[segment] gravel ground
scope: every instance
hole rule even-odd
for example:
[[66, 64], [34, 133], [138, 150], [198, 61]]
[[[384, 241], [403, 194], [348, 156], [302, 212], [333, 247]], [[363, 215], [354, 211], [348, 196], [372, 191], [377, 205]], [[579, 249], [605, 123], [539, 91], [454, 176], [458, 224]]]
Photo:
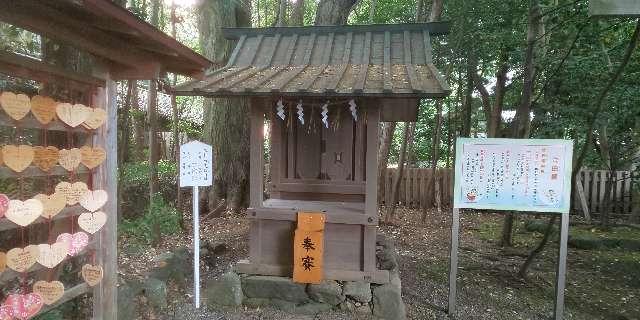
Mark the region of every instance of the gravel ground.
[[[470, 213], [463, 215], [461, 235], [458, 302], [457, 319], [549, 319], [553, 306], [556, 246], [550, 245], [532, 266], [530, 278], [525, 281], [515, 275], [528, 249], [523, 247], [509, 251], [502, 250], [491, 241], [480, 237], [482, 226], [488, 221], [497, 224], [500, 216]], [[420, 221], [422, 212], [415, 210], [399, 209], [398, 225], [380, 227], [380, 232], [395, 239], [400, 258], [403, 298], [407, 306], [409, 319], [447, 319], [445, 311], [448, 289], [448, 255], [450, 235], [450, 216], [447, 211], [441, 214], [427, 212], [425, 224]], [[622, 287], [624, 311], [615, 305], [593, 307], [601, 295], [609, 295], [608, 291], [591, 294], [580, 293], [579, 277], [601, 277], [605, 280], [602, 274], [592, 272], [592, 266], [587, 261], [593, 258], [582, 252], [570, 251], [567, 305], [565, 319], [640, 319], [640, 289]], [[222, 310], [209, 310], [206, 306], [196, 311], [192, 306], [191, 288], [183, 289], [171, 285], [169, 290], [170, 307], [161, 314], [155, 314], [143, 299], [139, 299], [140, 319], [261, 319], [269, 320], [308, 319], [336, 320], [343, 319], [363, 319], [350, 314], [335, 312], [325, 313], [315, 316], [290, 315], [271, 308], [260, 309], [242, 308]], [[212, 219], [203, 223], [202, 238], [215, 244], [224, 243], [229, 249], [216, 260], [214, 265], [202, 266], [203, 283], [228, 271], [234, 263], [248, 255], [248, 226], [243, 213], [229, 214], [225, 217]], [[165, 238], [160, 250], [146, 249], [142, 255], [138, 250], [120, 250], [120, 273], [128, 278], [141, 276], [153, 265], [152, 261], [156, 255], [180, 246], [189, 246], [192, 240], [188, 234]], [[130, 243], [129, 239], [121, 239], [121, 244]], [[533, 244], [535, 238], [529, 235]]]

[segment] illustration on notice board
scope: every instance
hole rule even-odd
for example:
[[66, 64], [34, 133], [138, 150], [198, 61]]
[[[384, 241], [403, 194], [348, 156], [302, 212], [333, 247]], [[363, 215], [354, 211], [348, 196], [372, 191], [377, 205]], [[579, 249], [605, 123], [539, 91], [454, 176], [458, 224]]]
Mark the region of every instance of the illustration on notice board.
[[459, 208], [477, 208], [512, 209], [516, 207], [534, 211], [553, 211], [560, 212], [568, 201], [566, 191], [569, 184], [567, 180], [571, 172], [571, 143], [563, 140], [520, 140], [518, 144], [513, 144], [514, 140], [509, 140], [510, 144], [501, 143], [503, 139], [462, 139], [458, 142], [457, 173], [460, 177], [456, 192], [456, 201]]

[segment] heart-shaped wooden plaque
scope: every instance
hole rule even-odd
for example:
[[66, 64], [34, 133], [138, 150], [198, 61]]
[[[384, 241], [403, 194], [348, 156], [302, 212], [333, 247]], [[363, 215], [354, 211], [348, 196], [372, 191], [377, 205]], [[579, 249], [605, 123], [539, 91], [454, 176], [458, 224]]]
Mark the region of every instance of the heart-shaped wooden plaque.
[[60, 234], [56, 239], [56, 243], [65, 243], [67, 247], [67, 254], [71, 256], [75, 256], [83, 250], [88, 244], [89, 240], [89, 236], [84, 232], [78, 232], [73, 234], [65, 233]]
[[91, 212], [95, 212], [101, 208], [105, 205], [108, 199], [108, 193], [104, 190], [95, 190], [91, 191], [87, 191], [79, 200], [80, 205]]
[[54, 303], [60, 299], [64, 294], [65, 287], [63, 283], [59, 281], [52, 281], [50, 282], [41, 280], [34, 283], [32, 292], [39, 294], [42, 298], [45, 305], [50, 305]]
[[57, 164], [59, 156], [59, 151], [56, 147], [52, 146], [45, 147], [41, 146], [33, 146], [34, 155], [33, 164], [42, 170], [47, 172]]
[[9, 250], [6, 254], [6, 263], [7, 267], [17, 272], [25, 272], [32, 266], [36, 263], [39, 255], [39, 251], [38, 246], [34, 245], [30, 245], [24, 248], [16, 248]]
[[82, 268], [82, 269], [81, 273], [83, 278], [88, 285], [92, 287], [98, 284], [102, 280], [103, 276], [103, 269], [102, 267], [98, 265], [96, 266], [88, 264], [85, 264]]
[[12, 119], [16, 120], [20, 120], [26, 116], [29, 112], [31, 108], [30, 101], [29, 97], [23, 94], [16, 94], [12, 92], [6, 92], [0, 93], [0, 104], [4, 110]]
[[11, 307], [7, 305], [3, 305], [1, 306], [0, 307], [0, 320], [13, 320], [13, 312]]
[[50, 195], [40, 194], [33, 197], [43, 203], [43, 208], [42, 217], [47, 219], [51, 219], [59, 213], [65, 208], [66, 204], [66, 199], [65, 195], [61, 193], [56, 192]]
[[27, 226], [36, 220], [41, 215], [43, 211], [43, 207], [42, 202], [36, 199], [29, 199], [25, 201], [17, 200], [10, 200], [7, 211], [5, 214], [6, 218], [16, 224], [23, 227]]
[[22, 145], [18, 146], [14, 145], [5, 145], [2, 149], [2, 155], [5, 165], [11, 169], [16, 172], [21, 172], [29, 166], [32, 162], [34, 158], [34, 151], [32, 147], [27, 145]]
[[8, 196], [5, 195], [0, 193], [0, 218], [2, 218], [5, 214], [8, 209], [9, 200]]
[[99, 147], [92, 148], [88, 146], [83, 146], [85, 147], [80, 148], [81, 156], [81, 160], [82, 164], [86, 166], [88, 169], [92, 169], [100, 165], [106, 158], [106, 153], [103, 148]]
[[82, 155], [79, 148], [73, 148], [71, 149], [63, 149], [59, 151], [58, 163], [64, 168], [68, 171], [75, 171], [79, 165], [82, 159]]
[[87, 107], [82, 104], [78, 104], [72, 105], [68, 103], [59, 103], [56, 107], [56, 113], [59, 119], [71, 127], [76, 127], [86, 121], [91, 113], [91, 109]]
[[45, 125], [51, 122], [55, 118], [56, 110], [56, 102], [52, 98], [44, 96], [36, 95], [31, 98], [31, 111], [34, 116], [41, 124]]
[[6, 263], [7, 259], [6, 258], [6, 254], [4, 252], [0, 252], [0, 273], [2, 273], [6, 268]]
[[68, 243], [62, 242], [57, 242], [51, 245], [47, 244], [42, 244], [38, 245], [39, 252], [39, 256], [37, 262], [43, 266], [50, 269], [55, 267], [59, 264], [66, 258], [68, 251]]
[[105, 121], [107, 117], [107, 113], [104, 109], [98, 108], [90, 108], [91, 112], [88, 118], [83, 124], [84, 127], [88, 129], [98, 129]]
[[33, 317], [39, 312], [43, 305], [43, 299], [39, 294], [35, 293], [28, 294], [15, 294], [9, 295], [5, 301], [4, 305], [10, 306], [14, 318], [18, 319], [23, 320], [31, 319]]
[[64, 181], [55, 186], [55, 192], [65, 195], [67, 205], [73, 205], [77, 204], [79, 200], [88, 190], [87, 185], [83, 182], [76, 182], [72, 184]]
[[103, 211], [93, 212], [94, 213], [88, 212], [82, 213], [78, 218], [78, 224], [82, 229], [90, 234], [94, 234], [98, 231], [105, 225], [107, 218], [106, 214]]

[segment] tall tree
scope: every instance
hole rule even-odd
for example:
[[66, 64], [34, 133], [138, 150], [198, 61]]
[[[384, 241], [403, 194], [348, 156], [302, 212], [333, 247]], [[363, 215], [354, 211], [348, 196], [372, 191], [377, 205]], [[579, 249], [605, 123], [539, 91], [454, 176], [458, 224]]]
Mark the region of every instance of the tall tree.
[[[215, 209], [220, 199], [225, 197], [230, 208], [235, 209], [245, 205], [247, 200], [245, 196], [248, 185], [249, 163], [249, 105], [247, 99], [237, 98], [217, 98], [204, 100], [204, 117], [203, 140], [212, 145], [215, 166], [214, 170], [215, 180], [214, 185], [207, 194], [208, 206], [209, 210]], [[250, 1], [206, 0], [199, 3], [197, 8], [198, 16], [199, 42], [205, 56], [213, 61], [227, 61], [235, 43], [224, 38], [222, 34], [222, 27], [233, 27], [250, 26]]]
[[[147, 107], [147, 112], [149, 133], [149, 150], [148, 154], [149, 172], [149, 191], [150, 195], [148, 209], [153, 208], [153, 203], [159, 192], [158, 169], [159, 154], [158, 133], [157, 108], [157, 79], [151, 79], [148, 84]], [[160, 22], [161, 0], [151, 0], [152, 7], [151, 24], [158, 27]], [[157, 247], [160, 243], [161, 236], [160, 227], [160, 222], [157, 218], [152, 223], [152, 246]]]
[[[540, 29], [541, 15], [539, 0], [530, 0], [529, 5], [525, 55], [524, 63], [522, 94], [520, 98], [520, 103], [516, 110], [516, 113], [513, 121], [512, 134], [512, 138], [528, 138], [530, 131], [530, 116], [534, 87], [535, 65], [534, 63], [536, 43]], [[515, 218], [513, 213], [506, 213], [502, 229], [500, 242], [501, 246], [511, 246], [514, 221]]]
[[358, 1], [356, 0], [319, 0], [316, 11], [315, 25], [342, 25], [347, 23], [347, 20], [351, 11]]
[[304, 25], [305, 2], [305, 0], [296, 0], [293, 4], [291, 15], [289, 21], [289, 25], [296, 26], [300, 26]]

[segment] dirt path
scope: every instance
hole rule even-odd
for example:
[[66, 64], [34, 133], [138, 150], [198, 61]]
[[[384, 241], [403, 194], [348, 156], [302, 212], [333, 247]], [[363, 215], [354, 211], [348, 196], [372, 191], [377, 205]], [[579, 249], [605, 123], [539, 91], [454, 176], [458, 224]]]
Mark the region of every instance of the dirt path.
[[[516, 249], [504, 251], [493, 243], [499, 228], [500, 216], [472, 213], [463, 215], [461, 236], [458, 307], [457, 318], [465, 319], [548, 319], [553, 308], [556, 246], [549, 246], [532, 267], [530, 278], [526, 281], [515, 277], [529, 247], [534, 245], [539, 236], [516, 229]], [[429, 213], [425, 225], [420, 222], [420, 211], [401, 209], [399, 226], [381, 226], [380, 231], [395, 240], [399, 253], [404, 298], [410, 319], [447, 319], [445, 311], [448, 288], [448, 261], [450, 217], [446, 214]], [[598, 252], [569, 250], [566, 319], [640, 319], [640, 255], [632, 254], [624, 264], [637, 272], [636, 276], [616, 269], [616, 262], [626, 258], [625, 252]], [[196, 311], [191, 307], [191, 288], [183, 289], [171, 286], [169, 292], [170, 307], [161, 314], [156, 314], [140, 300], [140, 319], [272, 319], [276, 320], [295, 319], [362, 319], [349, 314], [333, 312], [311, 317], [286, 314], [277, 310], [242, 308], [218, 311], [203, 309]], [[242, 213], [203, 222], [202, 237], [215, 244], [224, 243], [228, 249], [215, 262], [213, 267], [203, 266], [203, 280], [214, 278], [229, 270], [234, 263], [248, 255], [247, 238], [248, 227]], [[163, 250], [144, 249], [144, 253], [123, 249], [120, 258], [120, 273], [128, 277], [144, 274], [150, 267], [155, 256], [180, 246], [190, 246], [191, 238], [187, 235], [177, 235], [166, 239], [162, 246]]]

